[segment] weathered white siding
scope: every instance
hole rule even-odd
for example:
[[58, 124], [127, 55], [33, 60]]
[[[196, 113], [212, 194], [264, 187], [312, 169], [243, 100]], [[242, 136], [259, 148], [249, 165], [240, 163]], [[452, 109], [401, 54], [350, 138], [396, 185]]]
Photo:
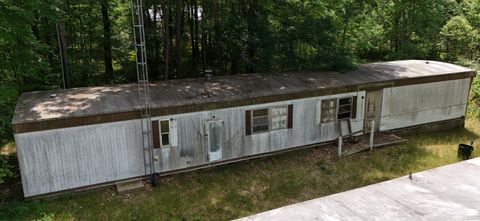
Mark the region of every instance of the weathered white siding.
[[[171, 126], [171, 136], [175, 136], [172, 141], [178, 138], [178, 142], [170, 147], [155, 150], [156, 159], [155, 164], [155, 172], [162, 172], [207, 164], [207, 151], [204, 126], [208, 120], [224, 120], [224, 142], [222, 150], [223, 161], [235, 158], [288, 148], [333, 140], [338, 136], [336, 126], [332, 123], [317, 125], [319, 115], [318, 102], [323, 99], [358, 96], [357, 105], [357, 118], [352, 123], [352, 129], [357, 130], [363, 128], [364, 101], [365, 91], [335, 95], [240, 107], [160, 117], [156, 117], [151, 120], [169, 119], [177, 125]], [[25, 197], [97, 184], [144, 175], [142, 150], [140, 142], [141, 135], [140, 120], [86, 126], [20, 134], [15, 135], [17, 145]], [[245, 111], [258, 108], [285, 105], [293, 104], [293, 128], [264, 133], [245, 136]]]
[[[175, 169], [179, 169], [201, 165], [207, 163], [207, 148], [204, 128], [205, 122], [213, 120], [223, 120], [225, 129], [224, 133], [223, 156], [223, 160], [226, 160], [299, 146], [328, 141], [335, 139], [339, 136], [337, 130], [335, 123], [317, 124], [317, 119], [320, 112], [317, 103], [324, 99], [339, 98], [353, 96], [358, 96], [357, 105], [357, 118], [351, 122], [353, 131], [363, 129], [363, 123], [364, 101], [365, 91], [358, 92], [304, 99], [232, 108], [152, 118], [152, 120], [172, 119], [177, 123], [178, 133], [178, 147], [174, 146], [160, 149], [155, 151], [158, 160], [155, 165], [157, 172], [164, 172]], [[253, 109], [264, 108], [287, 105], [293, 104], [293, 128], [273, 131], [266, 133], [262, 133], [245, 136], [245, 111]]]
[[25, 196], [31, 196], [68, 189], [139, 176], [144, 172], [142, 151], [140, 141], [140, 120], [120, 122], [61, 129], [20, 134], [15, 134], [19, 162], [22, 178], [22, 183]]
[[[326, 99], [357, 96], [357, 117], [352, 122], [352, 131], [363, 129], [365, 91], [335, 95], [224, 109], [167, 116], [156, 117], [151, 120], [170, 120], [171, 147], [155, 149], [155, 172], [163, 172], [208, 164], [205, 130], [205, 121], [224, 121], [222, 160], [228, 160], [246, 156], [333, 140], [339, 136], [335, 123], [318, 124], [320, 117], [320, 101]], [[135, 177], [144, 175], [144, 163], [142, 153], [140, 120], [127, 121], [19, 134], [15, 135], [25, 197], [31, 196]], [[457, 80], [383, 89], [382, 108], [380, 127], [382, 131], [423, 124], [462, 117], [465, 113], [470, 79]], [[245, 110], [293, 104], [293, 128], [245, 136]]]
[[398, 87], [388, 88], [383, 89], [382, 112], [380, 126], [380, 130], [384, 131], [423, 124], [464, 117], [467, 104], [471, 78], [463, 79], [448, 81], [422, 84]]

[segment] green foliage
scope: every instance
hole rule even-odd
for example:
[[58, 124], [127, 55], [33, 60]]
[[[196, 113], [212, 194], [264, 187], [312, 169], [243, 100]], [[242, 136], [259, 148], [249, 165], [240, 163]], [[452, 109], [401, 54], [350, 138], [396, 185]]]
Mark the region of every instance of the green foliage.
[[[480, 118], [480, 77], [476, 76], [478, 77], [474, 78], [472, 85], [470, 97], [469, 114], [472, 116]], [[480, 67], [479, 69], [476, 70], [480, 70]]]
[[38, 28], [35, 23], [45, 18], [54, 18], [56, 11], [55, 5], [58, 3], [54, 0], [41, 1], [25, 0], [21, 1], [7, 0], [0, 3], [0, 30], [2, 30], [0, 37], [0, 66], [0, 81], [20, 82], [28, 84], [50, 84], [50, 68], [48, 60], [51, 55], [47, 45], [36, 36]]
[[[18, 96], [18, 92], [16, 88], [9, 87], [5, 85], [0, 85], [0, 152], [4, 144], [13, 139], [13, 136], [11, 128], [11, 122], [14, 111], [15, 104]], [[0, 154], [0, 184], [2, 184], [5, 178], [9, 177], [14, 175], [12, 171], [12, 166], [8, 164], [6, 157]]]
[[0, 85], [0, 140], [0, 144], [3, 144], [8, 139], [12, 139], [13, 135], [11, 129], [11, 122], [13, 114], [16, 101], [18, 96], [18, 92], [16, 88], [9, 87]]
[[471, 50], [478, 44], [478, 40], [480, 40], [478, 30], [472, 27], [469, 22], [465, 17], [461, 16], [452, 17], [442, 29], [440, 33], [442, 40], [442, 44], [445, 50], [446, 56], [447, 59], [451, 60], [454, 58], [462, 58], [466, 55], [470, 54]]
[[[145, 2], [144, 14], [150, 74], [152, 79], [194, 77], [200, 76], [205, 68], [214, 69], [216, 74], [314, 69], [330, 69], [344, 71], [356, 68], [354, 64], [369, 61], [413, 58], [424, 59], [443, 59], [454, 61], [461, 59], [478, 60], [480, 56], [480, 3], [475, 0], [347, 0], [333, 1], [311, 0], [255, 1], [251, 0], [231, 1], [194, 0], [190, 1], [168, 1], [152, 0]], [[0, 28], [6, 32], [0, 36], [0, 55], [4, 58], [0, 62], [1, 80], [16, 81], [23, 92], [25, 85], [34, 85], [38, 88], [61, 85], [60, 70], [55, 26], [58, 20], [66, 20], [69, 71], [72, 86], [83, 86], [134, 81], [136, 77], [132, 43], [131, 12], [129, 1], [121, 0], [108, 1], [111, 30], [111, 41], [115, 74], [112, 79], [104, 79], [104, 46], [101, 1], [64, 1], [52, 0], [42, 1], [24, 0], [20, 1], [6, 0], [0, 6]]]
[[476, 103], [479, 107], [480, 105], [480, 77], [476, 77], [473, 82], [472, 89], [471, 94], [472, 92], [472, 98]]
[[476, 103], [479, 107], [480, 105], [480, 77], [476, 77], [473, 82], [472, 89], [471, 94], [472, 92], [472, 99], [475, 100]]
[[14, 174], [12, 170], [12, 166], [8, 164], [7, 160], [3, 157], [5, 156], [0, 155], [0, 184], [2, 184], [5, 182], [5, 178], [13, 176]]

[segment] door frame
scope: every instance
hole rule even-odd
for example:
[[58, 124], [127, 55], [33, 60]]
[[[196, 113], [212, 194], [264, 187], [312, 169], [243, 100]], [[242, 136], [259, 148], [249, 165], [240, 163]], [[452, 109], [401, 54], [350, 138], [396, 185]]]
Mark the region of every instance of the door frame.
[[[380, 129], [380, 123], [382, 111], [383, 95], [383, 89], [377, 89], [375, 90], [370, 90], [366, 91], [365, 98], [365, 102], [364, 123], [364, 129], [368, 131], [370, 130], [370, 126], [369, 125], [372, 118], [375, 122], [374, 129], [377, 133]], [[372, 96], [377, 96], [374, 101], [375, 105], [375, 116], [372, 117], [368, 116], [369, 110], [368, 112], [369, 106], [369, 95]]]
[[[211, 162], [221, 160], [223, 159], [223, 153], [225, 137], [225, 128], [224, 121], [222, 120], [207, 120], [209, 121], [205, 121], [204, 125], [205, 141], [205, 146], [206, 160], [207, 162]], [[217, 124], [221, 125], [221, 130], [220, 137], [221, 135], [220, 142], [220, 148], [219, 153], [211, 152], [210, 137], [210, 125], [212, 124]]]

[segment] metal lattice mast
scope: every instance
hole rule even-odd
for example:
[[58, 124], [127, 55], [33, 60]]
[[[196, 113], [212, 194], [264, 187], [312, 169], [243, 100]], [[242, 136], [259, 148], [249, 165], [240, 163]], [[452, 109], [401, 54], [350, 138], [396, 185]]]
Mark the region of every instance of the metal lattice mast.
[[151, 116], [150, 90], [148, 76], [147, 61], [145, 37], [143, 13], [143, 4], [142, 0], [131, 0], [132, 8], [133, 28], [135, 51], [136, 49], [136, 64], [138, 84], [139, 105], [141, 120], [143, 151], [144, 155], [145, 175], [151, 175], [153, 180], [154, 168], [152, 137]]

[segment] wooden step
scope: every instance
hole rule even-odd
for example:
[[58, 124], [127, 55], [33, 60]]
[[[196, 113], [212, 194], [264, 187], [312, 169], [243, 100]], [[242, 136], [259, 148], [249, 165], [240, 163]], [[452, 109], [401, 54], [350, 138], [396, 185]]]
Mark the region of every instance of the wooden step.
[[[359, 141], [355, 143], [345, 142], [343, 147], [343, 151], [342, 155], [345, 156], [356, 154], [370, 149], [369, 144], [369, 139], [368, 141], [369, 134], [368, 134], [355, 138]], [[378, 132], [379, 133], [375, 133], [374, 138], [373, 146], [374, 150], [376, 148], [388, 146], [395, 145], [407, 142], [407, 140], [393, 134], [389, 134]]]

